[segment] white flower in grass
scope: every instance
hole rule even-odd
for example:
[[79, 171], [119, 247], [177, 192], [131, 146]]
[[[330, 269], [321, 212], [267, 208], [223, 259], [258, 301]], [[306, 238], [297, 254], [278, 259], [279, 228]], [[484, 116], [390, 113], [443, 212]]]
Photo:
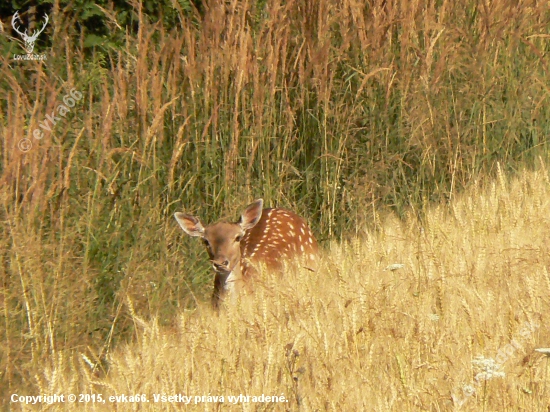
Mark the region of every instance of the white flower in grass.
[[550, 357], [550, 348], [536, 348], [535, 351], [543, 354], [549, 357]]
[[463, 395], [459, 396], [453, 393], [451, 396], [452, 399], [454, 404], [459, 408], [461, 408], [463, 404], [467, 401], [468, 398], [475, 394], [476, 390], [474, 386], [472, 385], [463, 385], [462, 388]]
[[385, 271], [393, 271], [404, 268], [406, 266], [403, 264], [390, 264], [392, 265], [388, 265], [384, 270]]
[[501, 365], [497, 364], [495, 360], [491, 358], [485, 358], [482, 356], [477, 356], [472, 362], [473, 366], [479, 371], [474, 378], [477, 382], [494, 378], [500, 377], [504, 377], [505, 373], [499, 370]]
[[472, 385], [464, 385], [462, 389], [465, 395], [465, 396], [469, 397], [473, 395], [476, 391], [475, 387]]

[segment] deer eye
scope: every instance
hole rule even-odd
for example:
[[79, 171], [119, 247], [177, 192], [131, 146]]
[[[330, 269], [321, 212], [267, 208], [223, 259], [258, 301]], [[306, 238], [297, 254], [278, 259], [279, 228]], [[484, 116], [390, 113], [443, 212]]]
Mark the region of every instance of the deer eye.
[[235, 242], [239, 242], [241, 241], [243, 236], [241, 235], [237, 235], [235, 238]]

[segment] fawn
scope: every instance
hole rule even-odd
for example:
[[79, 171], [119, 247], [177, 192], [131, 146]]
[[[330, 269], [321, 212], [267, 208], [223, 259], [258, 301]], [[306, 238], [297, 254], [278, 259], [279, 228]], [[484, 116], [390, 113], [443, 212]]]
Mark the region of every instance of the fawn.
[[270, 269], [280, 270], [285, 260], [299, 258], [305, 268], [315, 271], [317, 267], [318, 244], [311, 230], [303, 218], [291, 211], [278, 208], [263, 209], [263, 199], [257, 199], [243, 211], [239, 221], [235, 223], [220, 222], [204, 227], [197, 217], [179, 212], [175, 213], [175, 218], [184, 231], [190, 236], [201, 237], [205, 245], [215, 272], [215, 279], [212, 305], [217, 309], [227, 291], [234, 298], [243, 285], [248, 283], [253, 276], [258, 273], [258, 264], [263, 264]]

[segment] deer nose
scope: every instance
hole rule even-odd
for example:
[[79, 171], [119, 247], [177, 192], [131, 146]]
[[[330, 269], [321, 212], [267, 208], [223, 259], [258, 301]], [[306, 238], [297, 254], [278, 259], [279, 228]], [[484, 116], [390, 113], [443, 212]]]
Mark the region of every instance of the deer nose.
[[228, 260], [224, 260], [221, 262], [213, 262], [213, 266], [215, 270], [227, 270], [229, 265], [229, 261]]

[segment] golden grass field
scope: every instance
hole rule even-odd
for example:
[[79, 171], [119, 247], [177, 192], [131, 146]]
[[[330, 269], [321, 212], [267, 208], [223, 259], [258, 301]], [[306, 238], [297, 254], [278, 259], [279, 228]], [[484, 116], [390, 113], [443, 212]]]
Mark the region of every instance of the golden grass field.
[[[537, 172], [524, 172], [509, 181], [501, 173], [495, 182], [480, 182], [447, 204], [428, 209], [421, 225], [412, 215], [403, 222], [391, 216], [379, 218], [374, 229], [343, 243], [326, 244], [319, 273], [301, 272], [286, 273], [284, 277], [266, 275], [256, 282], [256, 292], [216, 314], [205, 301], [192, 311], [180, 312], [176, 327], [163, 327], [134, 315], [136, 334], [132, 342], [118, 346], [100, 366], [83, 353], [66, 356], [61, 351], [44, 360], [44, 370], [36, 370], [36, 393], [74, 393], [101, 394], [106, 403], [79, 404], [78, 410], [134, 410], [359, 411], [547, 411], [550, 406], [549, 360], [534, 349], [550, 346], [547, 318], [550, 302], [549, 250], [550, 230], [550, 183], [548, 171], [541, 166]], [[229, 396], [284, 396], [287, 402], [230, 402]], [[496, 360], [502, 367], [492, 376], [475, 364], [479, 357]], [[149, 403], [110, 403], [108, 396], [145, 395]], [[190, 403], [154, 402], [154, 394], [192, 396]], [[74, 410], [74, 406], [57, 404], [42, 410]], [[214, 398], [194, 399], [195, 396], [225, 397], [214, 402]], [[20, 410], [41, 410], [37, 405]], [[130, 314], [133, 301], [127, 300]], [[395, 264], [405, 265], [393, 271]]]

